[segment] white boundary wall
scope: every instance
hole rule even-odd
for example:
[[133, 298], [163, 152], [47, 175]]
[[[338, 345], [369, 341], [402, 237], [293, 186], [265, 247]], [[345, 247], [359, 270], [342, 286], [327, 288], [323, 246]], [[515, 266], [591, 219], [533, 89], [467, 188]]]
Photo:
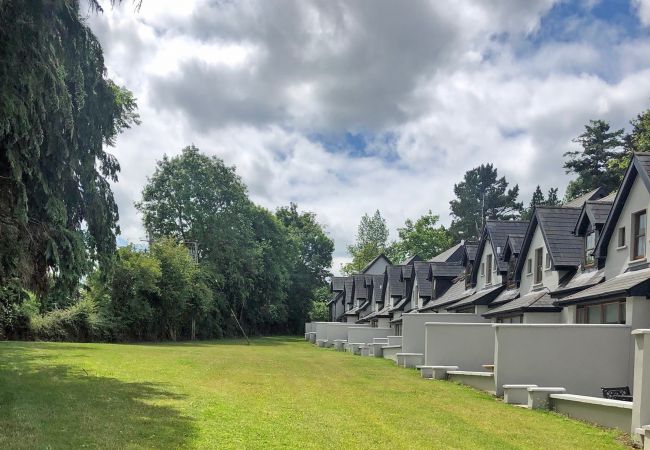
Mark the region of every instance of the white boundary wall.
[[458, 366], [459, 370], [470, 371], [486, 371], [481, 365], [493, 363], [494, 355], [494, 330], [491, 323], [454, 323], [428, 322], [424, 325], [426, 329], [425, 350], [425, 365], [432, 366]]
[[315, 322], [314, 324], [313, 322], [314, 330], [316, 333], [316, 340], [323, 340], [327, 339], [327, 334], [328, 326], [334, 324], [340, 324], [340, 322]]
[[534, 384], [547, 387], [564, 387], [567, 393], [599, 397], [603, 396], [600, 387], [632, 386], [633, 372], [633, 353], [631, 329], [628, 325], [526, 324], [495, 324], [495, 380], [498, 395], [502, 394], [504, 384]]
[[329, 323], [326, 329], [326, 338], [329, 342], [333, 342], [335, 340], [348, 340], [348, 329], [352, 327], [357, 327], [370, 328], [370, 326], [345, 323]]
[[425, 353], [425, 323], [430, 322], [476, 323], [489, 323], [490, 321], [477, 314], [461, 313], [407, 313], [402, 316], [402, 352], [409, 353]]
[[352, 327], [348, 328], [348, 338], [347, 336], [348, 343], [365, 343], [367, 344], [372, 343], [374, 338], [386, 338], [393, 333], [393, 328], [381, 328], [362, 326], [357, 326]]

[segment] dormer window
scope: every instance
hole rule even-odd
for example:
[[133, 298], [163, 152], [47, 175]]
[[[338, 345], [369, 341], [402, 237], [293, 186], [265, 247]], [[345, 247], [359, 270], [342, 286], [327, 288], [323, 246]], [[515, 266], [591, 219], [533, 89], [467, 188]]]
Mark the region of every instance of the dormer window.
[[596, 241], [596, 231], [592, 230], [587, 233], [585, 237], [585, 250], [584, 261], [586, 267], [591, 266], [595, 263], [594, 253]]
[[632, 260], [635, 260], [645, 258], [646, 254], [646, 246], [645, 242], [646, 228], [646, 211], [644, 210], [633, 214], [632, 219]]
[[480, 269], [480, 273], [481, 277], [485, 276], [485, 263], [481, 263]]
[[544, 266], [546, 270], [550, 270], [551, 268], [551, 259], [550, 254], [548, 251], [545, 256], [545, 266]]

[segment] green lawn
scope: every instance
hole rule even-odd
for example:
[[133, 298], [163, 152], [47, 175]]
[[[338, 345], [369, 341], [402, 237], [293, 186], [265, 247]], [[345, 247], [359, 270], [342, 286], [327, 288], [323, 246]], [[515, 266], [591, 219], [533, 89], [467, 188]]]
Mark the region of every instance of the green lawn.
[[221, 448], [500, 448], [582, 448], [622, 448], [618, 434], [548, 413], [536, 412], [505, 405], [487, 395], [452, 383], [421, 379], [415, 370], [400, 369], [387, 360], [360, 357], [317, 348], [297, 338], [270, 338], [254, 340], [251, 347], [240, 341], [198, 343], [135, 345], [0, 342], [0, 448]]

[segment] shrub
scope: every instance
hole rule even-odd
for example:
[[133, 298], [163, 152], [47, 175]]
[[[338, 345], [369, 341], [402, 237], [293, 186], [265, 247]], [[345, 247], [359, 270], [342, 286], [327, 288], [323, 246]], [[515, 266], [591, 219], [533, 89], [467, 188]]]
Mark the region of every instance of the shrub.
[[79, 341], [104, 340], [110, 336], [110, 328], [98, 311], [97, 304], [90, 298], [83, 298], [79, 302], [64, 309], [59, 309], [51, 311], [42, 315], [36, 314], [31, 317], [31, 330], [35, 338], [44, 340], [61, 341]]

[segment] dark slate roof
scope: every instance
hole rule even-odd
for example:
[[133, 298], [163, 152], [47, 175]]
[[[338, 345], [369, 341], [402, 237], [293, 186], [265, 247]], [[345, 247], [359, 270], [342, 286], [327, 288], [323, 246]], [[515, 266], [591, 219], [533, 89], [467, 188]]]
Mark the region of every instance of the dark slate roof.
[[464, 278], [458, 278], [452, 285], [443, 295], [427, 304], [421, 311], [424, 311], [447, 306], [452, 304], [472, 295], [475, 292], [474, 289], [465, 290], [465, 282]]
[[597, 284], [603, 281], [605, 276], [605, 269], [595, 270], [585, 272], [577, 271], [573, 276], [564, 282], [561, 282], [557, 289], [551, 292], [552, 296], [556, 297], [571, 293], [571, 292], [588, 288]]
[[503, 291], [491, 302], [490, 306], [495, 306], [503, 304], [511, 301], [515, 299], [519, 296], [519, 290], [515, 288], [516, 289], [508, 289]]
[[597, 201], [589, 201], [585, 202], [575, 227], [574, 233], [578, 235], [582, 235], [590, 223], [600, 228], [606, 221], [612, 206], [614, 202], [608, 202], [599, 200]]
[[547, 289], [542, 289], [537, 291], [533, 291], [523, 296], [490, 310], [482, 315], [485, 318], [510, 314], [517, 312], [534, 311], [559, 311], [560, 309], [554, 305]]
[[639, 175], [646, 188], [650, 192], [650, 153], [635, 152], [617, 193], [610, 212], [604, 225], [594, 253], [598, 259], [604, 259], [607, 255], [607, 248], [617, 222], [631, 188], [637, 175]]
[[466, 241], [463, 246], [468, 260], [471, 262], [476, 260], [476, 255], [478, 248], [478, 242], [474, 241]]
[[414, 263], [414, 267], [417, 284], [419, 288], [419, 292], [421, 297], [432, 297], [432, 289], [433, 284], [430, 276], [431, 267], [432, 263], [425, 261], [418, 261]]
[[504, 288], [503, 284], [498, 286], [492, 287], [480, 290], [450, 306], [448, 309], [456, 309], [472, 305], [486, 305], [491, 303], [498, 295]]
[[437, 255], [430, 259], [431, 262], [442, 262], [461, 261], [464, 257], [463, 242], [457, 244]]
[[387, 267], [388, 277], [388, 281], [390, 288], [389, 296], [399, 296], [403, 297], [405, 294], [405, 284], [402, 280], [402, 267], [398, 265], [392, 265]]
[[540, 206], [536, 208], [536, 214], [549, 251], [551, 255], [551, 260], [553, 265], [563, 267], [569, 266], [572, 267], [580, 265], [583, 257], [584, 247], [583, 239], [573, 234], [575, 224], [580, 213], [580, 209], [573, 208]]
[[596, 200], [606, 196], [607, 194], [604, 188], [599, 187], [570, 201], [563, 205], [564, 207], [581, 208], [586, 201], [592, 200]]
[[[495, 255], [498, 262], [498, 269], [501, 273], [507, 271], [508, 267], [507, 262], [503, 260], [503, 254], [505, 249], [505, 245], [508, 235], [514, 234], [517, 235], [524, 235], [528, 226], [528, 221], [513, 221], [487, 220], [485, 226], [485, 227], [493, 247], [493, 254]], [[482, 249], [482, 243], [479, 243], [479, 253]]]
[[368, 296], [368, 290], [365, 284], [365, 275], [354, 275], [354, 288], [355, 292], [354, 297], [356, 299], [366, 299]]
[[423, 259], [418, 256], [418, 255], [415, 255], [408, 257], [406, 260], [401, 263], [401, 265], [408, 265], [412, 264], [416, 261], [420, 261]]
[[[487, 220], [483, 229], [483, 233], [478, 245], [476, 257], [478, 262], [482, 256], [486, 244], [489, 240], [497, 267], [498, 272], [502, 273], [508, 271], [508, 261], [504, 260], [506, 242], [509, 235], [524, 234], [528, 226], [528, 221], [513, 221]], [[475, 264], [472, 271], [472, 284], [476, 284], [480, 267], [480, 264]]]
[[339, 300], [343, 297], [343, 292], [339, 291], [340, 292], [334, 292], [331, 296], [327, 303], [327, 306]]
[[409, 279], [413, 278], [414, 274], [414, 266], [412, 265], [403, 265], [402, 268], [402, 275], [403, 279]]
[[464, 272], [465, 268], [461, 263], [455, 262], [443, 263], [439, 263], [431, 262], [431, 272], [433, 277], [454, 278], [458, 276]]
[[330, 289], [332, 292], [339, 291], [343, 291], [344, 289], [344, 284], [346, 277], [332, 277], [331, 280], [330, 285]]
[[372, 275], [372, 298], [375, 302], [379, 302], [383, 301], [383, 295], [384, 281], [385, 275]]
[[517, 255], [520, 253], [523, 240], [525, 235], [523, 234], [509, 234], [507, 238], [506, 245], [510, 247], [510, 251], [514, 254]]
[[611, 279], [556, 301], [556, 305], [566, 305], [578, 303], [585, 301], [616, 296], [641, 295], [647, 295], [650, 284], [650, 268], [646, 268], [641, 270], [626, 272]]
[[353, 299], [354, 284], [354, 280], [352, 276], [347, 276], [349, 277], [345, 277], [344, 283], [345, 293], [345, 302], [348, 303], [352, 303]]
[[[548, 206], [536, 206], [522, 245], [521, 254], [526, 255], [537, 227], [539, 226], [547, 248], [551, 256], [551, 264], [554, 269], [570, 267], [577, 267], [582, 263], [584, 245], [583, 238], [575, 235], [573, 231], [581, 210], [580, 208], [575, 208]], [[516, 266], [517, 279], [520, 279], [526, 258], [519, 258]]]

